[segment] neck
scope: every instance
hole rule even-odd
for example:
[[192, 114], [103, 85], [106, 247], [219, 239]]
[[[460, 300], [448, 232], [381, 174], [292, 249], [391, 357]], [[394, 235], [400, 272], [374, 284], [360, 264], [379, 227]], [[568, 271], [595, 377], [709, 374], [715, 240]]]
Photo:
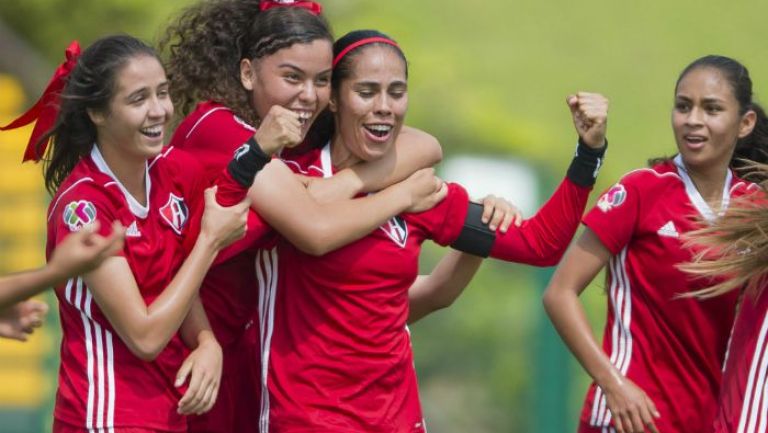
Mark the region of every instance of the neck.
[[146, 205], [146, 159], [141, 158], [137, 159], [126, 156], [115, 151], [116, 146], [104, 146], [97, 144], [104, 160], [116, 178], [134, 198], [142, 205]]
[[707, 167], [691, 167], [686, 165], [686, 169], [697, 190], [702, 197], [709, 205], [714, 210], [719, 210], [721, 204], [725, 181], [728, 170], [728, 166]]
[[331, 160], [335, 169], [341, 170], [352, 166], [362, 161], [352, 153], [345, 144], [343, 139], [337, 132], [331, 140]]

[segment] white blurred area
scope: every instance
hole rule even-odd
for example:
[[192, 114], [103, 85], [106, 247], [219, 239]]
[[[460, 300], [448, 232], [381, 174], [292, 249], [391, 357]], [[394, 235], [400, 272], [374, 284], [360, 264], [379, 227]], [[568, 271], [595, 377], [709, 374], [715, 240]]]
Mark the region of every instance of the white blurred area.
[[466, 188], [471, 199], [476, 201], [490, 194], [505, 198], [522, 211], [525, 218], [532, 216], [537, 210], [540, 204], [539, 197], [539, 179], [535, 170], [524, 161], [512, 158], [460, 155], [446, 158], [441, 165], [439, 172], [440, 176], [446, 181], [459, 183]]

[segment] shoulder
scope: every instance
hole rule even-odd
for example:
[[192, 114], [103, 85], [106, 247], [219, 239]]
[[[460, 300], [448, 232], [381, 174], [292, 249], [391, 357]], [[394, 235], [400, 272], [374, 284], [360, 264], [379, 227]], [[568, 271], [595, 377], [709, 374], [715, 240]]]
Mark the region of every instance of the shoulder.
[[96, 219], [97, 211], [113, 214], [119, 209], [125, 206], [125, 199], [116, 182], [110, 178], [96, 171], [91, 172], [76, 170], [65, 181], [54, 196], [49, 207], [47, 218], [49, 222], [57, 215], [63, 215], [65, 224], [69, 225], [71, 231]]
[[170, 145], [177, 146], [193, 145], [199, 142], [205, 142], [213, 134], [221, 140], [226, 140], [230, 137], [240, 143], [252, 135], [256, 129], [235, 115], [228, 107], [212, 102], [205, 102], [198, 105], [194, 111], [184, 119], [174, 133]]

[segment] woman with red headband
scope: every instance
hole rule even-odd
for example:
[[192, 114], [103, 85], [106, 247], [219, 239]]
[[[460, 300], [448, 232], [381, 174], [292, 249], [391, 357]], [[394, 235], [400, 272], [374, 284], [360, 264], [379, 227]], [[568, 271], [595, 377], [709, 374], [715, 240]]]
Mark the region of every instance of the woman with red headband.
[[[54, 432], [114, 431], [119, 433], [187, 431], [185, 413], [198, 413], [209, 409], [216, 397], [221, 355], [196, 295], [203, 277], [219, 251], [243, 233], [248, 202], [225, 208], [215, 202], [229, 204], [243, 198], [259, 169], [278, 148], [242, 147], [217, 181], [219, 194], [214, 200], [214, 189], [206, 189], [204, 213], [202, 207], [203, 186], [197, 177], [194, 160], [177, 149], [164, 147], [165, 128], [174, 114], [164, 70], [154, 50], [131, 36], [112, 36], [98, 40], [79, 56], [79, 46], [70, 46], [67, 63], [58, 70], [41, 102], [12, 126], [37, 119], [36, 130], [26, 154], [36, 160], [44, 154], [46, 187], [54, 194], [48, 213], [48, 254], [75, 232], [97, 222], [105, 236], [113, 220], [126, 227], [124, 248], [115, 256], [56, 287], [63, 333], [60, 375], [54, 418]], [[186, 377], [176, 377], [180, 368], [193, 371], [187, 393], [180, 399]], [[188, 356], [184, 343], [194, 349]], [[45, 151], [50, 137], [54, 144]]]
[[[489, 229], [480, 221], [481, 207], [470, 203], [466, 191], [457, 184], [448, 185], [447, 197], [431, 210], [414, 214], [399, 214], [357, 241], [320, 257], [309, 256], [286, 239], [279, 239], [277, 249], [279, 281], [266, 292], [270, 304], [263, 324], [268, 336], [262, 349], [265, 385], [260, 421], [262, 433], [291, 431], [376, 432], [424, 432], [408, 331], [408, 291], [416, 276], [420, 244], [427, 239], [479, 255], [544, 266], [556, 263], [574, 234], [603, 155], [607, 101], [599, 95], [582, 93], [568, 100], [581, 141], [566, 179], [537, 215], [504, 234]], [[324, 177], [361, 161], [375, 161], [387, 155], [401, 129], [408, 103], [407, 66], [403, 53], [392, 39], [376, 31], [355, 31], [336, 41], [329, 113], [318, 121], [316, 148], [282, 155], [294, 170]]]
[[[163, 45], [170, 49], [169, 70], [173, 80], [172, 90], [184, 112], [202, 100], [177, 128], [172, 143], [200, 156], [214, 174], [237, 146], [250, 138], [260, 143], [276, 140], [296, 145], [304, 140], [317, 114], [326, 107], [329, 95], [333, 37], [315, 2], [282, 3], [234, 0], [203, 2], [187, 10], [169, 30]], [[306, 252], [320, 254], [368, 234], [398, 212], [420, 209], [407, 204], [422, 201], [408, 196], [427, 196], [428, 208], [441, 198], [440, 185], [429, 172], [420, 172], [406, 181], [372, 197], [348, 200], [362, 189], [377, 189], [439, 159], [440, 150], [433, 138], [416, 130], [407, 130], [398, 141], [398, 149], [371, 167], [357, 166], [329, 179], [330, 186], [312, 181], [313, 194], [330, 195], [325, 206], [309, 195], [303, 183], [280, 160], [270, 164], [258, 178], [253, 203], [265, 220]], [[271, 301], [258, 295], [258, 285], [275, 285], [277, 260], [266, 226], [252, 214], [247, 239], [238, 243], [252, 248], [211, 269], [202, 286], [202, 298], [214, 330], [223, 347], [225, 365], [220, 398], [210, 413], [189, 419], [191, 431], [254, 431], [259, 427], [250, 415], [260, 405], [261, 373], [258, 360], [260, 341], [269, 337], [256, 314], [260, 308], [265, 315]], [[466, 275], [476, 270], [479, 263], [464, 257], [449, 257], [450, 265], [439, 273], [440, 278], [424, 280], [419, 289], [419, 317], [449, 302], [466, 283]], [[487, 200], [486, 219], [495, 226], [508, 227], [513, 213], [503, 201]], [[357, 175], [371, 180], [360, 186]], [[253, 368], [253, 382], [244, 371]], [[313, 190], [326, 186], [325, 192]]]

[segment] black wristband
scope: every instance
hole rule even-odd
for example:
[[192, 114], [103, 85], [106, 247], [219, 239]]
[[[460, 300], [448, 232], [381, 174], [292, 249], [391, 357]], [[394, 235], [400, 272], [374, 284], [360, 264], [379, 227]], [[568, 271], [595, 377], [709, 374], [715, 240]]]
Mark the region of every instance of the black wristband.
[[599, 149], [595, 149], [588, 146], [579, 138], [575, 155], [567, 171], [567, 177], [577, 185], [585, 187], [589, 187], [594, 185], [597, 175], [603, 163], [605, 152], [607, 148], [607, 139], [605, 145]]
[[255, 139], [251, 137], [239, 148], [235, 152], [234, 157], [230, 162], [227, 168], [232, 178], [244, 187], [249, 187], [253, 184], [256, 175], [265, 165], [271, 161], [271, 157], [265, 154]]
[[496, 233], [488, 228], [488, 225], [482, 222], [483, 205], [470, 202], [463, 228], [457, 239], [451, 245], [452, 248], [463, 252], [482, 257], [488, 257], [496, 238]]

